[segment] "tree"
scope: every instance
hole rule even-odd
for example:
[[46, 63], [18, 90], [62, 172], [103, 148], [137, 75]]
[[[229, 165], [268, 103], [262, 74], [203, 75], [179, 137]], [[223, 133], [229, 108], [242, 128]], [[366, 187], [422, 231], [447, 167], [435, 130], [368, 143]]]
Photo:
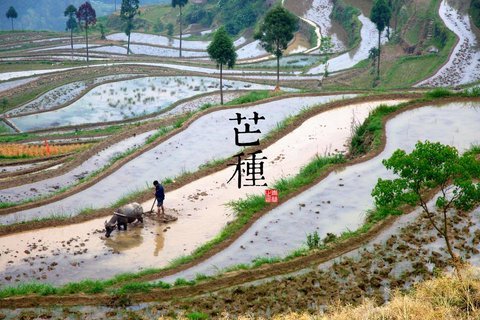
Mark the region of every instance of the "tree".
[[11, 5], [6, 13], [6, 15], [7, 19], [11, 19], [11, 23], [12, 31], [14, 30], [13, 24], [13, 20], [17, 18], [18, 16], [18, 15], [14, 7], [12, 6]]
[[95, 25], [96, 23], [96, 13], [89, 2], [88, 1], [86, 2], [80, 6], [76, 14], [78, 20], [81, 25], [83, 20], [83, 26], [85, 30], [86, 36], [87, 59], [87, 64], [89, 61], [88, 40], [88, 26], [91, 25]]
[[168, 23], [166, 29], [167, 27], [167, 35], [170, 37], [172, 37], [174, 33], [174, 25], [172, 23]]
[[276, 90], [279, 90], [279, 60], [282, 55], [284, 50], [288, 47], [288, 43], [293, 39], [294, 33], [298, 28], [298, 18], [287, 10], [280, 6], [276, 6], [267, 13], [260, 27], [259, 31], [255, 35], [255, 39], [260, 40], [261, 45], [266, 51], [275, 55], [277, 59], [277, 85]]
[[320, 63], [325, 65], [324, 70], [324, 74], [319, 83], [321, 87], [322, 85], [323, 87], [323, 82], [325, 78], [327, 78], [329, 74], [328, 69], [328, 61], [332, 52], [333, 45], [331, 39], [331, 37], [324, 37], [322, 36], [319, 50], [321, 56]]
[[380, 66], [381, 44], [381, 34], [384, 30], [389, 24], [391, 16], [391, 12], [390, 8], [385, 0], [375, 0], [371, 12], [371, 19], [375, 24], [377, 28], [378, 32], [378, 48], [377, 71], [377, 78], [381, 77], [380, 76]]
[[398, 21], [398, 17], [401, 10], [403, 6], [406, 2], [406, 0], [388, 0], [388, 3], [391, 10], [392, 14], [394, 18], [394, 28], [395, 32], [397, 31]]
[[180, 51], [179, 56], [182, 57], [182, 7], [186, 5], [188, 2], [188, 0], [172, 0], [172, 7], [174, 8], [177, 6], [179, 6], [180, 17], [179, 17], [180, 35]]
[[232, 40], [229, 36], [225, 28], [222, 26], [216, 31], [214, 35], [213, 40], [208, 46], [207, 51], [211, 59], [215, 61], [220, 69], [220, 81], [221, 103], [223, 106], [223, 80], [222, 75], [223, 69], [223, 65], [227, 65], [229, 68], [233, 68], [235, 64], [237, 56], [234, 45]]
[[69, 18], [68, 19], [66, 23], [66, 31], [70, 30], [71, 36], [71, 52], [73, 58], [73, 30], [77, 28], [78, 27], [76, 18], [75, 17], [77, 13], [77, 9], [74, 5], [70, 5], [65, 9], [64, 14], [64, 16]]
[[[459, 210], [470, 210], [480, 203], [480, 183], [473, 182], [480, 177], [480, 165], [473, 154], [466, 154], [459, 156], [458, 151], [453, 147], [427, 141], [417, 143], [414, 150], [409, 154], [402, 150], [396, 150], [388, 160], [382, 160], [387, 169], [391, 169], [400, 177], [392, 180], [385, 180], [379, 179], [372, 193], [377, 207], [385, 212], [398, 212], [398, 208], [404, 204], [415, 205], [420, 205], [424, 213], [434, 228], [445, 240], [447, 249], [456, 269], [458, 258], [451, 247], [450, 238], [451, 217]], [[440, 194], [436, 199], [435, 204], [436, 210], [431, 209], [427, 204], [426, 192], [440, 189]]]
[[101, 40], [106, 40], [106, 33], [107, 31], [105, 26], [101, 23], [98, 25], [101, 35]]
[[122, 0], [121, 10], [120, 14], [122, 19], [126, 21], [125, 32], [126, 35], [128, 36], [127, 55], [130, 53], [130, 39], [131, 31], [133, 28], [133, 19], [139, 12], [139, 0]]

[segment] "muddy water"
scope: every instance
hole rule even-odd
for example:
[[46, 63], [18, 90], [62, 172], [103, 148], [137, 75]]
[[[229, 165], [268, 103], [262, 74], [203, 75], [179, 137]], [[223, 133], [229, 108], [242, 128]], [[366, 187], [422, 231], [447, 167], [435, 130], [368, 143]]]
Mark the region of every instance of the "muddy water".
[[[145, 45], [139, 45], [131, 44], [130, 47], [132, 53], [137, 54], [149, 55], [153, 56], [166, 57], [179, 57], [179, 50], [176, 49], [157, 47]], [[192, 51], [182, 50], [182, 57], [209, 57], [207, 52]], [[126, 53], [126, 48], [125, 51]]]
[[432, 77], [418, 84], [420, 86], [452, 86], [464, 84], [480, 79], [480, 61], [479, 42], [477, 36], [472, 30], [471, 22], [468, 13], [460, 11], [453, 7], [456, 3], [455, 1], [448, 1], [444, 0], [440, 5], [439, 14], [447, 27], [456, 34], [459, 40], [452, 53], [447, 63]]
[[441, 107], [429, 106], [403, 113], [387, 123], [387, 144], [385, 149], [380, 155], [369, 161], [349, 167], [341, 171], [332, 173], [320, 183], [275, 209], [255, 223], [246, 233], [225, 250], [195, 267], [167, 278], [166, 280], [171, 281], [179, 277], [193, 278], [196, 273], [215, 274], [220, 269], [241, 263], [249, 263], [257, 257], [282, 257], [305, 244], [307, 234], [317, 231], [322, 239], [328, 233], [340, 234], [345, 231], [357, 229], [364, 221], [366, 212], [374, 206], [370, 194], [379, 177], [390, 179], [393, 175], [382, 166], [381, 160], [387, 158], [397, 149], [412, 150], [416, 142], [420, 140], [437, 141], [457, 147], [461, 151], [468, 149], [473, 144], [480, 144], [480, 133], [478, 129], [480, 114], [477, 103], [452, 103]]
[[[224, 204], [252, 193], [263, 193], [263, 188], [246, 188], [238, 189], [235, 183], [227, 184], [228, 180], [232, 174], [232, 169], [229, 168], [198, 180], [172, 192], [167, 192], [166, 199], [167, 213], [179, 217], [178, 221], [167, 226], [158, 224], [150, 215], [144, 228], [134, 228], [128, 232], [114, 232], [111, 239], [102, 239], [96, 229], [101, 229], [103, 219], [55, 229], [30, 232], [2, 238], [0, 248], [5, 254], [6, 265], [0, 266], [5, 276], [24, 280], [37, 277], [46, 277], [45, 281], [60, 283], [87, 277], [98, 278], [108, 277], [118, 272], [137, 271], [143, 268], [164, 266], [173, 259], [190, 252], [200, 245], [213, 238], [227, 222], [233, 219], [233, 213]], [[275, 180], [295, 174], [316, 155], [341, 152], [345, 152], [346, 148], [345, 144], [349, 136], [352, 123], [364, 120], [370, 110], [382, 103], [391, 104], [401, 101], [383, 101], [379, 102], [350, 105], [323, 113], [306, 121], [295, 130], [263, 151], [268, 160], [265, 164], [265, 174], [266, 182], [271, 185]], [[47, 249], [41, 251], [45, 258], [32, 260], [32, 243], [37, 243], [39, 239]], [[77, 257], [71, 255], [71, 251], [79, 248], [88, 248], [87, 252]], [[41, 267], [41, 261], [55, 269], [32, 273]], [[80, 268], [71, 268], [70, 265], [78, 260], [82, 261]], [[145, 210], [149, 210], [151, 205], [151, 201], [142, 204]], [[65, 244], [72, 239], [78, 239], [69, 243], [75, 245]], [[118, 253], [113, 255], [110, 249]], [[89, 239], [84, 247], [85, 239]], [[26, 263], [23, 259], [30, 258]]]
[[[179, 39], [170, 39], [166, 37], [158, 35], [154, 35], [134, 32], [131, 35], [130, 41], [133, 43], [140, 43], [179, 48], [180, 43]], [[182, 49], [201, 50], [205, 51], [210, 43], [209, 41], [196, 41], [182, 39]], [[117, 34], [108, 35], [107, 38], [109, 40], [122, 41], [126, 41], [128, 40], [127, 36], [123, 33], [115, 33]], [[243, 37], [241, 37], [234, 42], [234, 46], [239, 46], [245, 43], [246, 39]]]
[[149, 137], [156, 132], [155, 130], [128, 138], [103, 150], [72, 170], [62, 175], [39, 181], [11, 188], [0, 190], [0, 201], [9, 202], [20, 202], [29, 199], [34, 199], [43, 196], [51, 195], [63, 188], [72, 186], [80, 180], [87, 177], [95, 171], [100, 169], [107, 165], [111, 159], [133, 148], [142, 146]]
[[[368, 58], [370, 48], [378, 46], [378, 32], [373, 22], [362, 14], [358, 17], [362, 24], [361, 33], [361, 39], [359, 47], [353, 50], [331, 59], [328, 62], [328, 72], [334, 72], [350, 68], [357, 64], [359, 62]], [[323, 73], [325, 70], [325, 65], [322, 64], [312, 68], [306, 73], [313, 74]], [[386, 32], [382, 37], [382, 43], [386, 42]]]
[[51, 90], [30, 102], [29, 102], [22, 106], [6, 112], [10, 117], [25, 113], [46, 110], [58, 107], [76, 98], [85, 90], [90, 86], [96, 85], [107, 81], [118, 80], [130, 77], [139, 76], [134, 74], [126, 75], [128, 74], [118, 74], [120, 75], [115, 75], [96, 78], [92, 80], [79, 81], [70, 83]]
[[77, 214], [82, 208], [99, 208], [107, 206], [125, 195], [151, 185], [153, 179], [161, 180], [174, 177], [186, 172], [195, 170], [202, 164], [214, 159], [223, 158], [235, 154], [240, 148], [235, 145], [234, 122], [228, 120], [238, 112], [252, 116], [254, 111], [260, 112], [266, 119], [257, 123], [262, 136], [274, 129], [277, 123], [289, 116], [296, 114], [306, 107], [333, 100], [342, 99], [342, 95], [333, 96], [290, 98], [249, 107], [217, 111], [204, 116], [194, 122], [185, 130], [167, 140], [153, 149], [141, 155], [95, 185], [77, 194], [52, 204], [7, 215], [0, 217], [0, 223], [7, 224], [49, 216], [53, 214], [68, 215]]
[[38, 79], [38, 77], [31, 77], [33, 78], [23, 79], [19, 80], [11, 81], [0, 83], [0, 92], [1, 92], [15, 88], [28, 83], [34, 81]]
[[269, 53], [265, 51], [261, 45], [259, 40], [256, 40], [242, 47], [236, 51], [237, 55], [237, 59], [240, 60], [249, 59], [257, 57], [266, 56], [270, 55]]
[[[147, 77], [104, 84], [94, 88], [78, 100], [66, 107], [60, 109], [42, 113], [12, 118], [10, 119], [21, 131], [27, 131], [65, 126], [77, 125], [89, 123], [116, 121], [136, 117], [160, 111], [168, 107], [173, 103], [181, 99], [186, 99], [200, 94], [219, 90], [219, 80], [213, 78], [177, 76], [173, 77]], [[235, 81], [225, 80], [224, 85], [225, 89], [239, 90], [237, 89], [266, 90], [273, 89], [273, 86]]]
[[313, 0], [311, 8], [308, 10], [304, 16], [304, 18], [308, 19], [320, 26], [321, 32], [323, 36], [330, 36], [332, 40], [333, 50], [337, 52], [342, 51], [346, 49], [346, 45], [341, 36], [336, 33], [333, 27], [333, 22], [330, 17], [332, 13], [333, 9], [333, 5], [332, 0]]
[[[89, 66], [89, 68], [102, 67], [114, 66], [123, 65], [138, 65], [160, 67], [169, 68], [177, 70], [196, 72], [211, 74], [219, 74], [219, 70], [213, 68], [195, 67], [191, 66], [161, 63], [130, 62], [123, 62], [121, 63], [109, 63], [93, 65]], [[0, 73], [0, 81], [30, 76], [71, 70], [81, 68], [86, 68], [83, 66], [81, 67], [73, 67], [56, 69], [44, 70], [38, 70], [20, 71]], [[235, 70], [224, 70], [224, 75], [235, 74], [247, 74], [251, 73], [270, 74], [277, 74], [270, 71], [266, 72], [261, 70], [257, 71]], [[290, 73], [290, 75], [300, 74], [298, 73]]]

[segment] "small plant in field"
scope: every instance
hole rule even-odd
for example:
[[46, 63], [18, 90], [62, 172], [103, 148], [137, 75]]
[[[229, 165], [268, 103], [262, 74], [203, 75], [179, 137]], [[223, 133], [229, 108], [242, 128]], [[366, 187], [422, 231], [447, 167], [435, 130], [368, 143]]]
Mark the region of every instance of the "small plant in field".
[[450, 90], [443, 88], [437, 88], [430, 91], [425, 94], [427, 98], [435, 98], [448, 97], [453, 95], [453, 91], [452, 93]]
[[206, 314], [199, 312], [192, 312], [186, 315], [186, 317], [187, 319], [192, 320], [200, 320], [209, 319], [209, 316]]
[[195, 281], [191, 280], [192, 281], [189, 281], [183, 278], [177, 278], [175, 282], [174, 283], [175, 286], [191, 286], [195, 284]]
[[312, 250], [318, 248], [320, 245], [321, 244], [319, 235], [317, 231], [315, 231], [315, 232], [307, 234], [307, 245], [310, 250]]

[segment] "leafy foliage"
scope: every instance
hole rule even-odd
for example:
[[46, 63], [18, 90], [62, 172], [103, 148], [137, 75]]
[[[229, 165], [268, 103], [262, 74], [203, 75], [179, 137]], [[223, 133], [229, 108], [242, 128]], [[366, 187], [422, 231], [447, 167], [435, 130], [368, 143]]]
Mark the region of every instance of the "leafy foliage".
[[81, 24], [83, 20], [84, 26], [86, 29], [90, 25], [94, 25], [96, 22], [96, 13], [92, 6], [91, 5], [88, 1], [86, 2], [80, 6], [76, 14], [77, 18]]
[[237, 55], [235, 49], [232, 39], [229, 36], [225, 28], [222, 26], [215, 32], [213, 40], [208, 46], [207, 51], [211, 59], [215, 61], [219, 65], [226, 65], [231, 69], [235, 64]]
[[473, 0], [471, 1], [470, 10], [470, 15], [472, 19], [472, 20], [477, 27], [480, 27], [480, 0]]
[[264, 0], [219, 0], [217, 6], [218, 9], [221, 16], [221, 21], [225, 26], [228, 33], [232, 35], [235, 35], [246, 28], [252, 27], [259, 18], [268, 10]]
[[340, 23], [347, 32], [348, 38], [348, 45], [352, 46], [357, 43], [360, 39], [360, 31], [361, 25], [357, 17], [360, 13], [359, 9], [345, 3], [341, 0], [333, 0], [332, 18]]
[[69, 18], [68, 19], [66, 23], [66, 30], [71, 30], [71, 31], [75, 30], [78, 26], [77, 21], [75, 18], [77, 11], [76, 7], [74, 5], [69, 5], [65, 10], [64, 12], [64, 16]]
[[[379, 179], [372, 193], [377, 207], [399, 214], [399, 208], [404, 204], [421, 206], [432, 225], [445, 239], [448, 251], [455, 262], [456, 258], [449, 242], [449, 221], [452, 210], [470, 210], [480, 203], [480, 183], [475, 183], [474, 179], [480, 178], [480, 165], [473, 155], [468, 153], [460, 156], [454, 147], [426, 141], [417, 143], [414, 150], [409, 154], [402, 150], [396, 150], [388, 160], [382, 160], [385, 167], [391, 170], [400, 177], [390, 180]], [[425, 192], [440, 188], [440, 195], [436, 197], [435, 203], [436, 211], [432, 210], [427, 204]]]
[[263, 22], [260, 27], [259, 31], [255, 36], [256, 39], [260, 40], [262, 47], [268, 52], [272, 53], [277, 57], [282, 57], [284, 49], [287, 49], [288, 43], [294, 38], [294, 33], [298, 28], [298, 18], [284, 8], [279, 6], [276, 6], [267, 13]]
[[377, 28], [377, 29], [380, 33], [384, 31], [385, 29], [389, 24], [391, 17], [391, 12], [390, 8], [387, 3], [386, 0], [375, 0], [374, 5], [373, 5], [370, 18], [371, 18], [372, 22], [374, 22]]
[[288, 43], [293, 39], [294, 33], [298, 28], [298, 18], [287, 10], [280, 6], [276, 6], [268, 12], [263, 21], [258, 32], [255, 35], [255, 39], [259, 40], [262, 47], [268, 52], [274, 54], [277, 58], [277, 89], [279, 82], [279, 60], [282, 55], [284, 50], [288, 48]]
[[6, 13], [6, 17], [9, 19], [16, 19], [18, 16], [18, 14], [13, 6], [10, 6], [9, 10]]
[[134, 17], [139, 13], [139, 0], [122, 0], [122, 2], [120, 14], [121, 18], [126, 22], [124, 31], [127, 36], [128, 36], [127, 55], [130, 53], [130, 40], [131, 30], [132, 30], [134, 26], [133, 21]]
[[381, 48], [381, 34], [384, 30], [389, 24], [391, 17], [391, 12], [390, 8], [385, 0], [375, 0], [371, 13], [371, 19], [375, 24], [377, 28], [378, 32], [378, 47], [377, 70], [377, 79], [380, 75], [380, 70]]
[[211, 59], [215, 61], [220, 68], [220, 82], [221, 100], [221, 104], [223, 104], [223, 90], [222, 77], [223, 65], [225, 65], [229, 68], [233, 68], [236, 62], [237, 54], [232, 40], [229, 36], [225, 28], [222, 26], [215, 32], [213, 40], [208, 46], [207, 51]]
[[13, 25], [13, 20], [17, 18], [18, 16], [17, 12], [13, 6], [10, 6], [10, 7], [6, 13], [6, 15], [7, 19], [11, 19], [12, 27], [12, 31], [14, 30]]

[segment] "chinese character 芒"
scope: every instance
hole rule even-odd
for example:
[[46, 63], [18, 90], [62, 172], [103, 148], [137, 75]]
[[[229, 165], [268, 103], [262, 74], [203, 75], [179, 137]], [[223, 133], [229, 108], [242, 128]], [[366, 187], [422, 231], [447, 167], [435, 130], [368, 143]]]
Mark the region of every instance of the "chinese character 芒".
[[[254, 134], [258, 134], [262, 132], [258, 129], [252, 131], [249, 123], [244, 123], [244, 131], [240, 131], [238, 128], [234, 128], [235, 134], [235, 144], [238, 146], [251, 146], [258, 145], [260, 144], [259, 139], [246, 141], [241, 142], [239, 136], [241, 135]], [[244, 120], [252, 120], [255, 126], [256, 125], [257, 125], [259, 120], [265, 120], [265, 119], [262, 115], [260, 118], [257, 112], [253, 112], [253, 117], [251, 118], [242, 117], [241, 113], [236, 113], [236, 118], [229, 119], [229, 120], [234, 121], [236, 121], [238, 125], [242, 124], [243, 119]]]

